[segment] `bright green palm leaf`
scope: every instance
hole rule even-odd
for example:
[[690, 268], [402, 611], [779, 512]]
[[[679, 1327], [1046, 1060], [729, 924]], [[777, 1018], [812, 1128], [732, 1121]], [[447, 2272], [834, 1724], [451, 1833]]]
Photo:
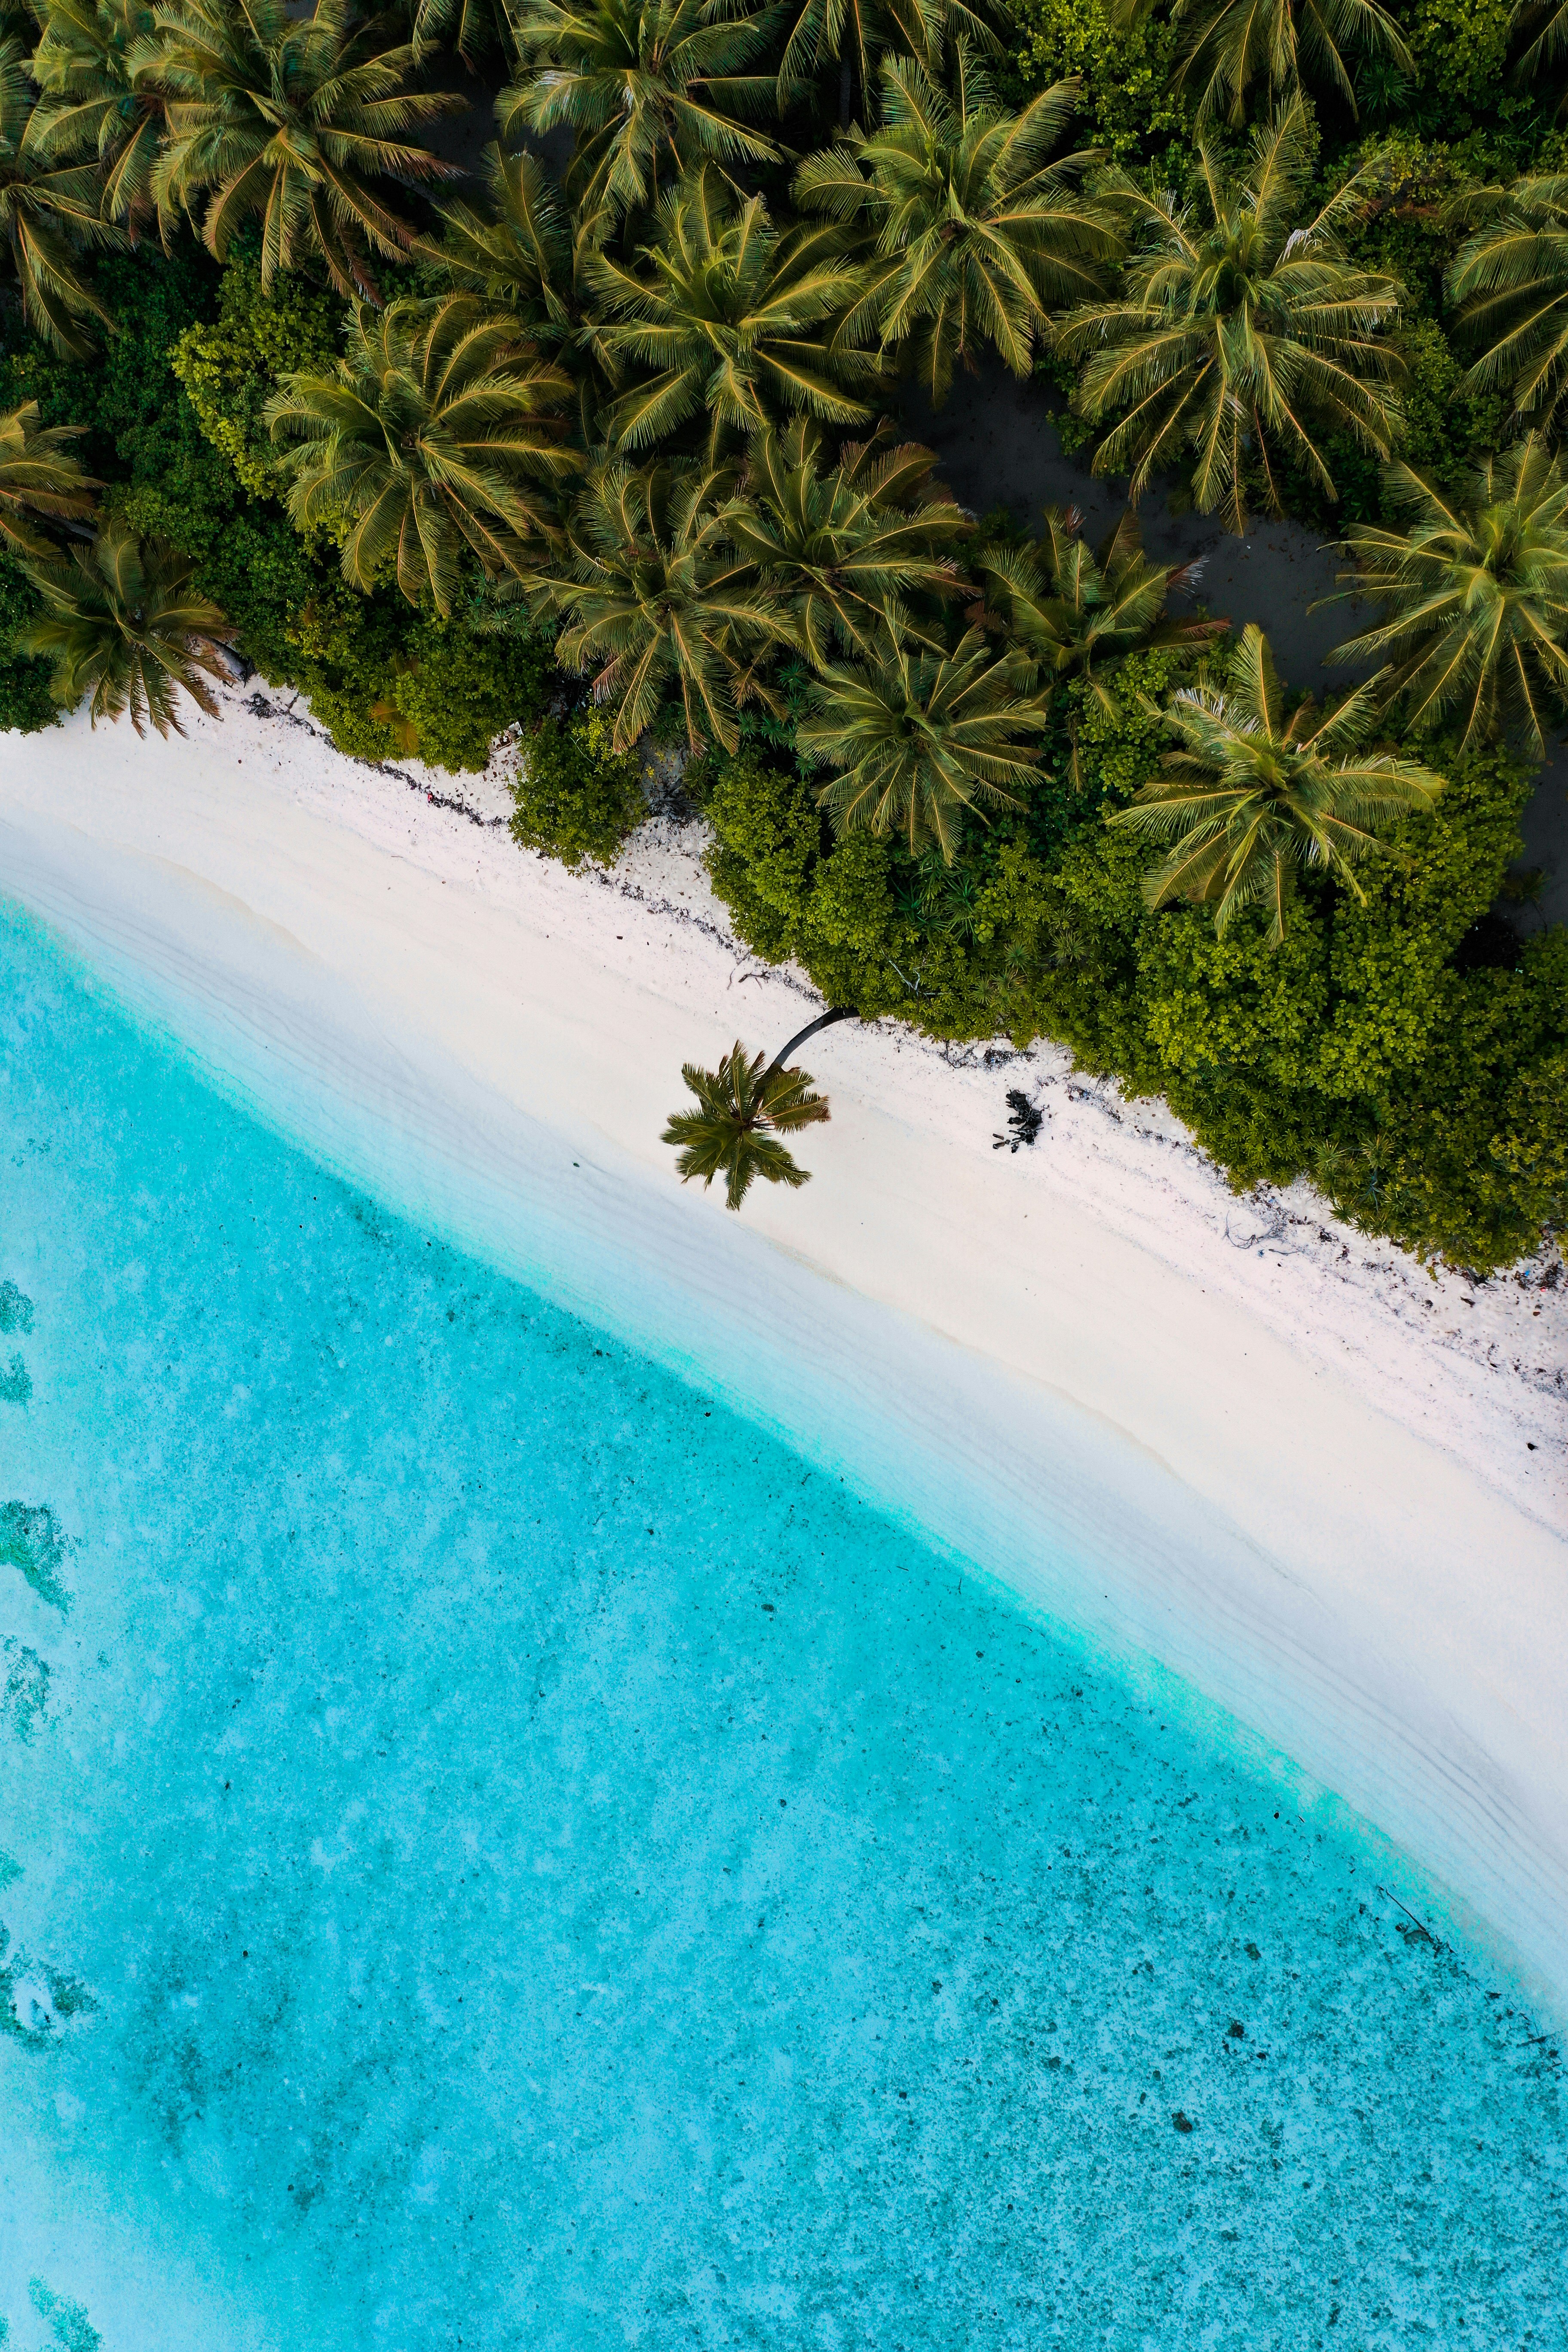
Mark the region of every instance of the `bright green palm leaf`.
[[32, 400], [0, 416], [0, 538], [14, 556], [48, 559], [56, 552], [50, 542], [30, 529], [22, 518], [28, 513], [54, 521], [80, 521], [92, 513], [99, 483], [88, 476], [68, 446], [85, 427], [43, 427], [38, 404]]

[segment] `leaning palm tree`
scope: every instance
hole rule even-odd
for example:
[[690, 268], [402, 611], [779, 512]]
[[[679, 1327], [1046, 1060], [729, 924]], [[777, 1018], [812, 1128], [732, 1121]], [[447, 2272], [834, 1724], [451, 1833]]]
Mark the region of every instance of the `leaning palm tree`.
[[863, 396], [886, 386], [887, 372], [878, 355], [833, 343], [832, 324], [861, 290], [863, 272], [845, 257], [837, 232], [820, 228], [779, 234], [760, 194], [737, 206], [728, 183], [714, 166], [706, 163], [685, 175], [659, 204], [654, 239], [639, 249], [636, 267], [603, 256], [591, 268], [590, 282], [604, 315], [598, 337], [613, 365], [638, 373], [604, 417], [610, 444], [631, 451], [665, 438], [696, 415], [707, 415], [710, 456], [717, 457], [725, 434], [759, 432], [784, 412], [803, 409], [838, 426], [868, 423], [874, 412]]
[[946, 400], [955, 362], [973, 370], [983, 349], [994, 346], [1015, 374], [1026, 374], [1052, 308], [1098, 293], [1119, 241], [1111, 217], [1077, 185], [1092, 156], [1057, 153], [1079, 93], [1077, 81], [1062, 81], [1039, 95], [1019, 115], [1005, 111], [967, 43], [959, 43], [951, 98], [910, 57], [887, 58], [881, 66], [881, 126], [868, 134], [854, 128], [829, 149], [806, 159], [796, 176], [794, 195], [802, 208], [860, 228], [874, 257], [865, 294], [847, 321], [846, 341], [879, 340], [885, 348], [911, 340], [916, 374], [933, 405]]
[[1335, 193], [1313, 219], [1300, 218], [1313, 152], [1300, 100], [1252, 135], [1250, 169], [1237, 181], [1224, 180], [1215, 147], [1199, 140], [1202, 207], [1179, 205], [1170, 191], [1152, 195], [1123, 172], [1110, 174], [1108, 193], [1124, 207], [1138, 241], [1118, 299], [1076, 310], [1056, 337], [1062, 354], [1085, 361], [1074, 405], [1094, 423], [1117, 418], [1094, 457], [1096, 473], [1131, 472], [1134, 501], [1156, 472], [1187, 457], [1194, 503], [1202, 513], [1220, 509], [1232, 531], [1246, 530], [1250, 474], [1256, 477], [1269, 511], [1284, 510], [1278, 469], [1283, 461], [1302, 468], [1331, 499], [1337, 497], [1322, 439], [1337, 430], [1386, 458], [1400, 412], [1394, 390], [1403, 364], [1378, 331], [1395, 316], [1400, 293], [1395, 281], [1347, 260], [1340, 237], [1365, 208], [1358, 175]]
[[1568, 174], [1544, 174], [1470, 193], [1457, 209], [1476, 225], [1447, 270], [1446, 292], [1464, 340], [1485, 346], [1464, 381], [1471, 390], [1510, 392], [1516, 411], [1547, 432], [1554, 428], [1568, 389]]
[[181, 689], [211, 715], [218, 707], [204, 676], [226, 675], [221, 649], [236, 634], [217, 606], [193, 589], [194, 561], [161, 541], [142, 542], [119, 525], [109, 525], [90, 544], [73, 547], [68, 560], [27, 562], [25, 574], [43, 600], [44, 612], [18, 639], [19, 651], [54, 659], [51, 692], [58, 702], [71, 709], [89, 697], [92, 724], [128, 713], [139, 736], [148, 719], [161, 735], [184, 731], [176, 710]]
[[1331, 655], [1333, 664], [1393, 656], [1387, 691], [1402, 696], [1411, 726], [1463, 721], [1465, 746], [1507, 737], [1534, 757], [1543, 756], [1547, 730], [1568, 706], [1568, 472], [1541, 437], [1532, 436], [1478, 467], [1465, 499], [1449, 500], [1405, 464], [1385, 474], [1384, 507], [1408, 520], [1405, 532], [1363, 525], [1346, 535], [1356, 566], [1348, 593], [1382, 601], [1387, 617]]
[[773, 40], [774, 11], [769, 6], [749, 11], [745, 0], [511, 0], [510, 24], [521, 63], [517, 79], [496, 100], [503, 139], [521, 129], [542, 134], [566, 124], [576, 135], [566, 192], [584, 220], [603, 219], [605, 229], [626, 212], [647, 209], [657, 201], [660, 185], [706, 157], [738, 167], [776, 162], [780, 152], [773, 142], [745, 125], [773, 111], [775, 83], [773, 72], [747, 70], [763, 62]]
[[698, 461], [656, 461], [637, 469], [609, 457], [592, 474], [567, 520], [563, 544], [531, 566], [526, 585], [531, 612], [562, 624], [554, 656], [564, 668], [592, 677], [594, 699], [614, 707], [613, 750], [627, 752], [655, 719], [668, 694], [679, 693], [692, 751], [717, 742], [731, 752], [739, 746], [738, 709], [753, 696], [776, 711], [782, 709], [763, 676], [764, 662], [775, 647], [794, 642], [791, 625], [777, 593], [749, 577], [727, 538], [723, 514], [736, 481], [733, 469]]
[[153, 217], [153, 175], [165, 126], [164, 100], [148, 83], [133, 89], [129, 64], [133, 47], [154, 33], [153, 8], [147, 0], [41, 0], [41, 34], [30, 68], [42, 95], [27, 130], [27, 147], [43, 161], [91, 161], [100, 176], [102, 216], [138, 234]]
[[320, 259], [341, 295], [375, 298], [371, 255], [398, 259], [414, 242], [414, 230], [377, 191], [377, 181], [426, 182], [458, 177], [458, 170], [410, 142], [411, 133], [463, 103], [449, 94], [410, 92], [406, 86], [415, 63], [411, 46], [386, 47], [374, 26], [356, 26], [349, 0], [319, 0], [303, 19], [283, 0], [156, 0], [153, 29], [130, 53], [132, 89], [158, 94], [167, 107], [167, 137], [151, 181], [159, 212], [197, 217], [207, 249], [222, 260], [242, 226], [260, 222], [262, 285], [269, 289], [275, 274]]
[[782, 431], [764, 433], [749, 446], [742, 486], [726, 512], [730, 535], [752, 578], [775, 588], [784, 596], [798, 643], [815, 666], [824, 669], [844, 652], [870, 657], [883, 634], [883, 614], [891, 601], [905, 604], [910, 634], [927, 636], [933, 648], [946, 643], [938, 620], [921, 624], [916, 599], [938, 610], [967, 589], [959, 557], [974, 527], [944, 488], [932, 482], [933, 453], [917, 444], [896, 444], [889, 432], [840, 448], [837, 466], [826, 463], [821, 427], [799, 417]]
[[878, 659], [830, 665], [810, 688], [810, 715], [796, 727], [797, 750], [808, 762], [837, 771], [817, 794], [839, 832], [865, 831], [882, 837], [899, 832], [912, 855], [931, 844], [952, 864], [963, 814], [973, 808], [1018, 806], [1018, 793], [1038, 780], [1037, 765], [1019, 739], [1038, 736], [1046, 721], [1046, 705], [1023, 689], [1014, 662], [994, 656], [982, 632], [971, 629], [953, 651], [932, 651], [910, 642], [896, 613], [889, 610]]
[[698, 1108], [672, 1114], [660, 1139], [680, 1150], [676, 1171], [683, 1182], [700, 1176], [706, 1191], [718, 1175], [726, 1178], [726, 1206], [737, 1212], [756, 1176], [796, 1189], [810, 1180], [777, 1137], [830, 1118], [826, 1098], [811, 1091], [815, 1082], [807, 1072], [786, 1066], [790, 1055], [812, 1035], [839, 1021], [856, 1016], [850, 1009], [833, 1009], [814, 1020], [791, 1038], [764, 1070], [762, 1054], [749, 1059], [740, 1040], [713, 1072], [690, 1065], [683, 1066], [683, 1079], [697, 1099]]
[[1325, 715], [1308, 698], [1289, 716], [1267, 638], [1249, 624], [1230, 657], [1223, 687], [1203, 684], [1176, 693], [1167, 713], [1180, 747], [1164, 755], [1163, 769], [1110, 824], [1175, 846], [1144, 881], [1148, 904], [1156, 908], [1177, 898], [1215, 906], [1215, 929], [1222, 937], [1241, 908], [1258, 902], [1269, 908], [1268, 944], [1277, 947], [1283, 940], [1288, 906], [1302, 867], [1332, 876], [1365, 900], [1353, 866], [1379, 844], [1379, 831], [1410, 810], [1430, 808], [1444, 781], [1426, 768], [1385, 751], [1366, 751], [1382, 704], [1382, 677], [1367, 682]]
[[1221, 116], [1234, 126], [1247, 121], [1248, 97], [1258, 90], [1268, 104], [1289, 96], [1299, 83], [1309, 79], [1330, 85], [1354, 117], [1357, 110], [1349, 58], [1354, 50], [1377, 55], [1415, 79], [1416, 64], [1393, 17], [1374, 0], [1178, 0], [1172, 17], [1186, 37], [1175, 86], [1198, 91], [1197, 121]]
[[551, 489], [581, 464], [564, 439], [573, 382], [519, 339], [514, 320], [470, 295], [452, 294], [436, 300], [400, 299], [381, 313], [359, 305], [351, 321], [344, 355], [329, 373], [299, 372], [286, 376], [263, 413], [274, 441], [296, 443], [284, 460], [289, 511], [300, 529], [335, 530], [341, 535], [342, 573], [356, 588], [370, 590], [390, 572], [410, 603], [430, 600], [445, 616], [458, 593], [466, 548], [491, 580], [518, 575], [525, 560], [525, 541], [554, 527]]
[[42, 427], [38, 404], [32, 400], [0, 416], [0, 539], [14, 556], [47, 559], [57, 552], [50, 542], [28, 528], [22, 519], [26, 512], [66, 523], [81, 521], [93, 512], [99, 482], [87, 475], [68, 445], [86, 429], [74, 426]]
[[35, 116], [35, 94], [19, 41], [13, 37], [0, 41], [0, 238], [16, 276], [26, 324], [56, 351], [83, 358], [92, 347], [90, 323], [108, 323], [108, 313], [89, 285], [85, 264], [89, 249], [123, 247], [124, 233], [100, 216], [100, 183], [90, 163], [64, 162], [41, 152], [29, 136]]
[[[1198, 645], [1226, 630], [1228, 622], [1166, 614], [1166, 597], [1194, 586], [1202, 561], [1177, 566], [1150, 565], [1143, 552], [1136, 515], [1129, 509], [1093, 552], [1081, 537], [1082, 517], [1076, 509], [1046, 510], [1046, 538], [1039, 545], [982, 550], [973, 564], [985, 584], [985, 604], [975, 616], [1000, 627], [1008, 644], [1034, 663], [1042, 679], [1055, 683], [1082, 677], [1093, 699], [1112, 715], [1118, 708], [1102, 677], [1105, 664], [1142, 647]], [[1076, 790], [1081, 782], [1076, 719], [1071, 724], [1070, 774]]]

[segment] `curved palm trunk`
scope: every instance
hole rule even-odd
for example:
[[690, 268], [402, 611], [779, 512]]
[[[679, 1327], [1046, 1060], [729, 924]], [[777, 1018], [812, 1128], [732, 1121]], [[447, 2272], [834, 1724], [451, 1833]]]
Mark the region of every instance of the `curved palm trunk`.
[[814, 1034], [842, 1020], [858, 1017], [856, 1008], [837, 1008], [819, 1016], [794, 1035], [781, 1049], [764, 1073], [761, 1083], [763, 1087], [773, 1075], [785, 1066], [790, 1055]]

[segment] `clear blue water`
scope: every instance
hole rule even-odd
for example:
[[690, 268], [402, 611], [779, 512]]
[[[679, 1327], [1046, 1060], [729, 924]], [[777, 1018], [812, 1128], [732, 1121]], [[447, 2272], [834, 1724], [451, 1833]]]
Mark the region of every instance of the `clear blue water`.
[[[1562, 2062], [1506, 1979], [1426, 1939], [1385, 1895], [1386, 1865], [1336, 1819], [1189, 1726], [776, 1444], [615, 1342], [358, 1196], [212, 1095], [170, 1049], [137, 1033], [24, 925], [0, 925], [0, 2298], [11, 2345], [311, 2347], [1019, 2347], [1563, 2346], [1568, 2205]], [[189, 2323], [194, 2280], [220, 2318]]]

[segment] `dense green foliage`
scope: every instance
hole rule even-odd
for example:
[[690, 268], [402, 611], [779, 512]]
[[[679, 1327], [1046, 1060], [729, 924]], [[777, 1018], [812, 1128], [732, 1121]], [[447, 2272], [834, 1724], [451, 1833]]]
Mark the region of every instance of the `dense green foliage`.
[[516, 809], [510, 830], [520, 845], [543, 852], [575, 868], [585, 860], [609, 866], [647, 810], [635, 758], [614, 751], [602, 720], [591, 715], [563, 719], [547, 715], [526, 741], [513, 788]]
[[[713, 882], [751, 949], [801, 963], [831, 1001], [955, 1040], [1057, 1038], [1087, 1067], [1168, 1099], [1238, 1185], [1311, 1175], [1345, 1214], [1426, 1251], [1487, 1268], [1535, 1245], [1568, 1203], [1568, 945], [1555, 929], [1521, 943], [1496, 915], [1535, 757], [1568, 700], [1556, 447], [1568, 378], [1568, 144], [1556, 16], [1493, 0], [869, 0], [774, 10], [735, 0], [423, 0], [384, 21], [343, 0], [243, 14], [228, 0], [40, 2], [37, 42], [10, 16], [0, 174], [0, 508], [30, 572], [0, 554], [0, 722], [37, 727], [53, 716], [40, 585], [76, 648], [53, 672], [62, 695], [106, 677], [144, 622], [113, 583], [145, 582], [277, 685], [299, 688], [343, 751], [475, 770], [509, 729], [517, 738], [515, 840], [573, 865], [612, 862], [642, 813], [646, 745], [682, 745], [711, 824]], [[1342, 536], [1378, 612], [1345, 621], [1384, 672], [1337, 708], [1280, 692], [1261, 638], [1217, 646], [1181, 571], [1146, 562], [1130, 524], [1091, 551], [1073, 515], [974, 523], [897, 425], [900, 381], [936, 402], [983, 358], [1043, 376], [1062, 397], [1062, 437], [1107, 476], [1160, 480], [1236, 530], [1266, 509]], [[500, 144], [458, 202], [418, 142], [447, 103], [415, 86], [438, 42], [476, 53], [497, 35]], [[697, 1088], [690, 1173], [729, 1173], [761, 1062], [741, 1049]], [[573, 138], [561, 183], [516, 152], [522, 128]], [[170, 642], [168, 675], [201, 689], [201, 646]], [[93, 477], [94, 515], [48, 467], [68, 456]], [[102, 611], [68, 610], [67, 576], [100, 583]]]

